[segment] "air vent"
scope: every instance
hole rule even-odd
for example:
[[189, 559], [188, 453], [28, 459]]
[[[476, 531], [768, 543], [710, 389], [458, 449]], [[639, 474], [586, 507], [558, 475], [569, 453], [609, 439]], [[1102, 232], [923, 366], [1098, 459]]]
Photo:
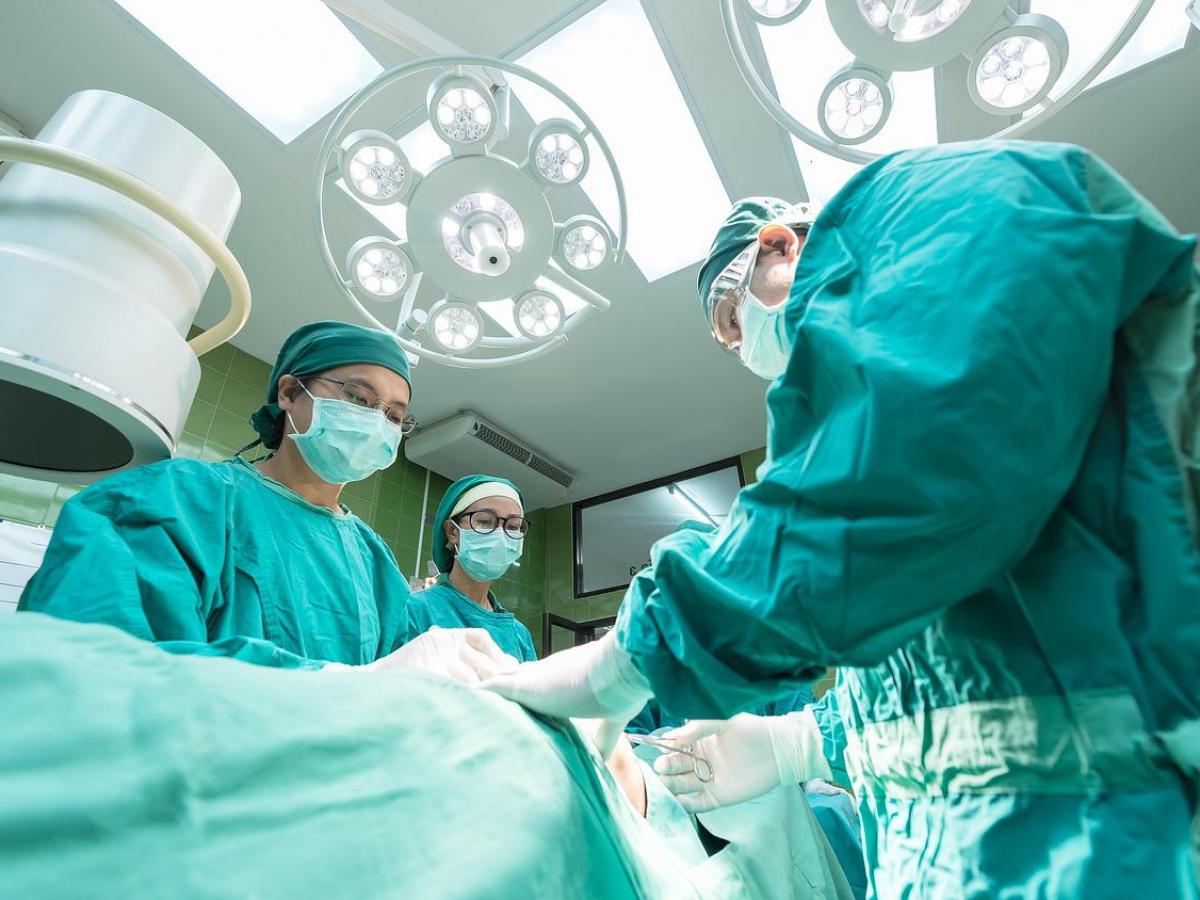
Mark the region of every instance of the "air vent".
[[520, 445], [498, 433], [482, 423], [477, 423], [473, 431], [474, 436], [507, 455], [520, 462], [529, 464], [530, 452]]
[[542, 474], [566, 488], [570, 487], [573, 482], [573, 476], [535, 454], [532, 454], [526, 463], [530, 468]]

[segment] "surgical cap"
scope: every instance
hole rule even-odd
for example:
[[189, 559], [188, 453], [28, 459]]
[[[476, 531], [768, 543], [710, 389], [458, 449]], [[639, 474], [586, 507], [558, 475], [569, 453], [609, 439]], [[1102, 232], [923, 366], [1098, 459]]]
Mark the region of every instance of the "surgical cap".
[[764, 226], [782, 219], [794, 206], [781, 199], [770, 197], [750, 197], [737, 201], [719, 229], [699, 274], [698, 281], [699, 297], [703, 306], [717, 277], [738, 254], [757, 238], [759, 232]]
[[[517, 486], [506, 479], [488, 475], [476, 474], [459, 479], [449, 486], [438, 507], [433, 523], [432, 539], [432, 549], [433, 559], [440, 572], [448, 573], [452, 566], [453, 558], [445, 536], [444, 524], [466, 494], [477, 488], [490, 483], [509, 488], [515, 493], [519, 502], [524, 506], [523, 496]], [[496, 496], [489, 493], [484, 496]]]
[[261, 443], [269, 449], [277, 449], [283, 437], [284, 414], [278, 405], [278, 381], [285, 373], [296, 376], [315, 375], [344, 365], [369, 364], [382, 366], [401, 376], [411, 386], [410, 369], [405, 351], [394, 336], [384, 331], [343, 322], [323, 321], [306, 325], [291, 334], [283, 345], [271, 374], [267, 388], [267, 402], [251, 416], [250, 421], [260, 438]]

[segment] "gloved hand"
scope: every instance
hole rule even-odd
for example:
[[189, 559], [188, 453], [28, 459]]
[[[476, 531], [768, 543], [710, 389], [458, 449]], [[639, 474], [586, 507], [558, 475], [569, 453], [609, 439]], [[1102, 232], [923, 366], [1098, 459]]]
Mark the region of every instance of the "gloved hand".
[[363, 666], [347, 667], [335, 663], [326, 665], [321, 671], [339, 671], [348, 668], [355, 670], [381, 671], [403, 669], [418, 669], [435, 673], [467, 685], [474, 685], [505, 672], [515, 671], [519, 664], [517, 660], [500, 649], [487, 631], [475, 628], [447, 629], [434, 626], [389, 655]]
[[595, 742], [603, 758], [609, 758], [625, 725], [652, 696], [649, 686], [624, 649], [618, 646], [614, 633], [610, 632], [601, 639], [553, 654], [542, 660], [522, 664], [513, 673], [500, 675], [485, 682], [482, 686], [537, 712], [560, 718], [581, 718], [606, 720], [596, 733]]
[[749, 800], [784, 784], [795, 784], [811, 778], [829, 779], [831, 774], [823, 753], [820, 731], [811, 710], [807, 709], [782, 716], [738, 715], [727, 721], [695, 720], [662, 735], [661, 739], [677, 743], [683, 749], [706, 759], [712, 768], [712, 781], [704, 782], [697, 776], [694, 757], [682, 753], [666, 753], [656, 758], [654, 766], [663, 783], [689, 812], [698, 813]]

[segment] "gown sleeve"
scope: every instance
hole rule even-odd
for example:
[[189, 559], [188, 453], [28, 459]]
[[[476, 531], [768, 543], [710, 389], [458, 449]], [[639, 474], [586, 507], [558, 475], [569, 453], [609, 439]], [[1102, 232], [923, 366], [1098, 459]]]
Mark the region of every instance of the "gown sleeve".
[[1101, 213], [1092, 206], [1098, 185], [1111, 196], [1119, 177], [1088, 152], [1063, 145], [994, 142], [919, 151], [886, 158], [864, 169], [838, 194], [815, 224], [800, 259], [785, 321], [793, 347], [787, 370], [768, 392], [768, 461], [758, 482], [742, 491], [723, 527], [712, 537], [685, 530], [665, 537], [652, 550], [653, 567], [631, 585], [619, 615], [618, 637], [666, 709], [677, 716], [720, 718], [747, 709], [786, 686], [802, 686], [830, 666], [875, 665], [955, 604], [993, 584], [1027, 554], [1074, 479], [1109, 387], [1117, 330], [1138, 305], [1189, 266], [1194, 243], [1177, 235], [1146, 203]]
[[236, 577], [230, 552], [231, 489], [227, 482], [203, 462], [175, 460], [116, 475], [75, 496], [65, 505], [56, 524], [43, 564], [24, 590], [19, 607], [74, 621], [111, 625], [173, 653], [225, 657], [264, 666], [293, 669], [320, 669], [326, 661], [305, 658], [256, 636], [227, 636], [213, 643], [208, 640], [207, 622], [233, 588]]

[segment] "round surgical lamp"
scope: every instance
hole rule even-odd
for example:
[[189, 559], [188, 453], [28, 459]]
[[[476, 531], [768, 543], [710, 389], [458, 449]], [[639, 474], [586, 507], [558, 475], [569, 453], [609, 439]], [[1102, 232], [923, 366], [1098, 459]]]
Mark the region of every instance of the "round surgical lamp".
[[484, 326], [481, 316], [474, 307], [465, 303], [452, 301], [441, 304], [430, 313], [429, 328], [438, 344], [445, 350], [454, 354], [467, 353], [474, 349], [483, 338]]
[[828, 82], [818, 102], [818, 122], [825, 134], [831, 139], [842, 145], [853, 145], [865, 142], [880, 132], [887, 122], [893, 104], [893, 95], [890, 83], [884, 76], [867, 68], [852, 65], [841, 71]]
[[529, 150], [529, 168], [538, 179], [551, 186], [562, 186], [578, 183], [586, 174], [589, 162], [589, 155], [585, 140], [579, 129], [571, 123], [561, 119], [550, 119], [538, 126], [531, 134]]
[[515, 320], [519, 331], [526, 337], [536, 340], [546, 340], [558, 332], [566, 318], [564, 307], [558, 297], [548, 291], [536, 289], [524, 294], [515, 301]]
[[408, 284], [409, 274], [414, 268], [407, 254], [393, 241], [380, 237], [366, 237], [355, 243], [349, 251], [346, 265], [356, 288], [370, 298], [378, 300], [391, 300], [401, 295]]
[[482, 146], [495, 134], [499, 120], [499, 111], [488, 87], [478, 78], [471, 75], [448, 72], [431, 84], [428, 96], [429, 118], [437, 134], [452, 147]]
[[[250, 292], [243, 272], [224, 244], [240, 203], [240, 191], [230, 171], [202, 141], [165, 115], [133, 99], [104, 91], [86, 91], [69, 96], [34, 140], [0, 137], [0, 160], [10, 160], [0, 181], [0, 283], [4, 311], [0, 318], [0, 412], [7, 425], [0, 429], [0, 471], [37, 479], [82, 483], [173, 455], [201, 376], [197, 357], [226, 342], [240, 330], [249, 316]], [[214, 269], [219, 270], [230, 287], [230, 311], [218, 325], [188, 340], [188, 334]]]
[[612, 240], [605, 225], [597, 218], [587, 215], [578, 215], [566, 221], [560, 231], [558, 255], [561, 262], [575, 271], [587, 271], [595, 268], [603, 263], [608, 254]]
[[385, 132], [368, 129], [352, 133], [343, 140], [339, 149], [339, 163], [343, 181], [354, 196], [369, 204], [383, 205], [401, 201], [408, 189], [410, 181], [408, 160], [396, 141]]
[[[1087, 90], [1134, 37], [1157, 0], [1129, 0], [1130, 8], [1116, 34], [1070, 84], [1058, 85], [1067, 58], [1067, 33], [1046, 15], [1018, 15], [1015, 0], [825, 0], [825, 11], [837, 37], [856, 65], [882, 74], [935, 68], [937, 77], [957, 77], [958, 69], [941, 68], [963, 56], [973, 61], [967, 87], [979, 107], [1011, 121], [985, 137], [1008, 139], [1020, 137], [1066, 107]], [[736, 65], [748, 88], [770, 116], [794, 137], [816, 153], [859, 165], [870, 163], [884, 153], [903, 149], [903, 145], [867, 150], [844, 138], [828, 119], [819, 114], [817, 126], [801, 120], [783, 105], [769, 79], [761, 72], [745, 32], [764, 21], [747, 6], [750, 0], [719, 0], [726, 37]], [[849, 104], [836, 97], [831, 114], [840, 109], [851, 119]], [[1000, 36], [1023, 38], [1006, 46], [1017, 62], [1006, 56]], [[821, 110], [824, 114], [828, 96], [822, 99]], [[1043, 102], [1053, 90], [1053, 102]], [[803, 25], [802, 7], [797, 22]], [[996, 74], [1006, 77], [1002, 86]]]
[[[628, 215], [622, 179], [605, 138], [582, 108], [545, 78], [516, 64], [484, 57], [457, 55], [416, 60], [384, 73], [353, 96], [334, 119], [318, 153], [315, 180], [317, 237], [325, 264], [354, 309], [369, 323], [394, 335], [411, 357], [463, 368], [499, 367], [535, 358], [564, 345], [570, 334], [594, 313], [608, 309], [611, 302], [588, 283], [594, 271], [620, 260], [624, 249]], [[329, 236], [324, 209], [327, 196], [359, 195], [346, 180], [347, 191], [335, 189], [348, 176], [373, 177], [372, 164], [404, 159], [399, 147], [383, 158], [363, 159], [364, 167], [350, 171], [355, 151], [364, 147], [392, 149], [388, 135], [399, 133], [393, 120], [371, 131], [356, 130], [368, 110], [395, 109], [395, 104], [373, 102], [396, 86], [398, 99], [415, 93], [404, 81], [424, 75], [425, 118], [449, 153], [430, 158], [427, 171], [418, 171], [409, 158], [393, 204], [353, 204], [360, 216], [377, 209], [373, 217], [405, 235], [402, 243], [378, 235], [377, 226], [352, 238]], [[613, 229], [595, 216], [558, 214], [553, 206], [561, 198], [577, 209], [582, 195], [575, 190], [595, 166], [607, 169], [617, 197]], [[522, 100], [529, 89], [547, 93], [564, 115], [535, 122], [528, 132], [509, 140], [510, 79], [519, 83]], [[386, 309], [382, 303], [395, 298], [400, 302]]]
[[791, 21], [801, 14], [809, 4], [811, 0], [743, 0], [745, 10], [753, 19], [762, 24], [769, 25], [780, 25]]
[[990, 36], [974, 54], [968, 74], [968, 90], [974, 101], [985, 111], [998, 115], [1012, 116], [1025, 111], [1045, 99], [1060, 76], [1068, 58], [1069, 46], [1066, 32], [1058, 22], [1046, 15], [1026, 14], [1016, 18], [1012, 24]]

